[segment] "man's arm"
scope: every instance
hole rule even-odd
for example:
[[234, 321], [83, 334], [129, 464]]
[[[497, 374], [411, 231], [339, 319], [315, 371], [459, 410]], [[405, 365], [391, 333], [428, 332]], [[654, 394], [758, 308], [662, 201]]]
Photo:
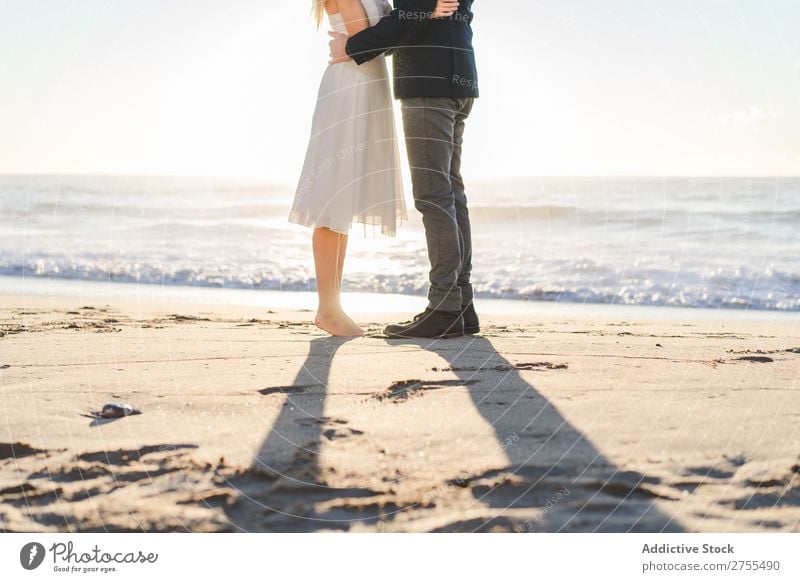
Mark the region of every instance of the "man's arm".
[[[338, 11], [343, 19], [348, 36], [355, 35], [369, 27], [369, 20], [360, 0], [338, 0]], [[346, 54], [342, 54], [341, 58], [329, 60], [330, 64], [334, 64], [348, 61], [350, 57]], [[328, 32], [335, 40], [340, 34], [333, 32]]]
[[397, 4], [397, 8], [383, 18], [375, 25], [349, 38], [344, 48], [347, 55], [360, 65], [377, 57], [401, 43], [403, 39], [412, 34], [428, 22], [437, 5], [437, 0], [400, 0]]

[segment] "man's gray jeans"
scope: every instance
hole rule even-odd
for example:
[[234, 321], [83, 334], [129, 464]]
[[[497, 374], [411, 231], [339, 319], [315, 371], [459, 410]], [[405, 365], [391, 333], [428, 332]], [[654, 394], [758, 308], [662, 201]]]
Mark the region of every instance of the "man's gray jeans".
[[473, 301], [473, 292], [470, 280], [472, 255], [470, 222], [464, 186], [461, 174], [461, 156], [465, 121], [470, 114], [474, 98], [421, 98], [404, 98], [401, 102], [407, 151], [411, 170], [415, 207], [422, 215], [431, 267], [430, 273], [429, 308], [456, 312]]

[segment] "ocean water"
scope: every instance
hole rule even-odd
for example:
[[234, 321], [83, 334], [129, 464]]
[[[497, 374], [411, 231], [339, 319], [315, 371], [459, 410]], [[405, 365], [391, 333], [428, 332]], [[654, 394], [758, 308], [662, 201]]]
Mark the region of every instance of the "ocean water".
[[[477, 297], [565, 302], [800, 311], [800, 178], [744, 178], [537, 178], [475, 183], [469, 187], [474, 242], [473, 278]], [[313, 290], [315, 285], [309, 230], [286, 222], [293, 192], [288, 187], [199, 178], [86, 176], [0, 176], [0, 276], [13, 276], [264, 290]], [[428, 264], [421, 222], [409, 200], [410, 221], [401, 226], [396, 238], [384, 238], [355, 225], [351, 234], [344, 286], [349, 291], [425, 295]]]

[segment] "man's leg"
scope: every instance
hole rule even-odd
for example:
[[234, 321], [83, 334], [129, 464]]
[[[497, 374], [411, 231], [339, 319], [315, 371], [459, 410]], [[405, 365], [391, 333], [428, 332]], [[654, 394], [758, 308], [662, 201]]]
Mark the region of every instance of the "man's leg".
[[429, 309], [446, 311], [460, 311], [462, 302], [461, 290], [458, 284], [458, 277], [462, 265], [459, 227], [457, 220], [456, 202], [451, 181], [451, 175], [454, 146], [454, 135], [459, 107], [458, 101], [450, 98], [414, 98], [401, 101], [407, 150], [411, 171], [415, 206], [422, 214], [431, 266], [430, 274]]
[[461, 164], [463, 137], [465, 126], [465, 122], [471, 111], [474, 99], [470, 98], [457, 100], [461, 103], [461, 108], [457, 113], [455, 119], [453, 142], [454, 146], [450, 172], [451, 184], [453, 189], [461, 255], [461, 263], [458, 275], [457, 282], [461, 292], [461, 300], [463, 306], [469, 305], [473, 299], [473, 289], [471, 284], [472, 256], [471, 228], [466, 194], [461, 172]]

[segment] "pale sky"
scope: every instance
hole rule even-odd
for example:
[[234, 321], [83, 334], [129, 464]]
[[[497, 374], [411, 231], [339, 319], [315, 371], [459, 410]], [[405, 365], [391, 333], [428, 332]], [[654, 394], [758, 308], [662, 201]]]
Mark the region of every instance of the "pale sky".
[[[474, 30], [481, 94], [467, 128], [464, 165], [466, 178], [553, 175], [800, 175], [800, 1], [789, 0], [476, 0]], [[302, 166], [318, 84], [327, 62], [327, 36], [313, 27], [305, 0], [0, 0], [0, 173], [107, 173], [227, 176], [293, 185]]]

